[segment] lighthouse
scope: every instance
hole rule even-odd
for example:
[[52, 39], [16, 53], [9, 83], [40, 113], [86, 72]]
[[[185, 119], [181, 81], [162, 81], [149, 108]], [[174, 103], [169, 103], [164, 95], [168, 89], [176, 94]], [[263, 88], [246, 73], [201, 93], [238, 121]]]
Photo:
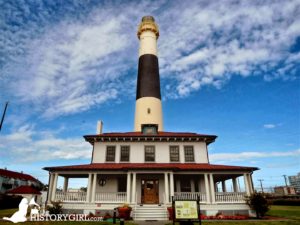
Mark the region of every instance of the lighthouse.
[[137, 35], [140, 41], [139, 52], [138, 74], [137, 81], [136, 101], [135, 116], [135, 122], [134, 129], [136, 132], [151, 133], [159, 131], [163, 131], [163, 122], [161, 97], [160, 86], [159, 69], [157, 53], [157, 40], [159, 36], [159, 30], [157, 24], [152, 16], [144, 16], [138, 28]]

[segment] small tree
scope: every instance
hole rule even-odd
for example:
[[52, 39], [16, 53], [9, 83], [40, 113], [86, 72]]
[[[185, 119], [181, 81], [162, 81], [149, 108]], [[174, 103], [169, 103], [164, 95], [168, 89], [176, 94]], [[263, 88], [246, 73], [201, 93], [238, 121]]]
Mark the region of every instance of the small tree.
[[256, 211], [256, 217], [259, 218], [263, 217], [269, 209], [270, 208], [270, 204], [269, 203], [265, 197], [262, 193], [258, 193], [256, 192], [252, 194], [245, 200], [247, 200], [247, 204], [249, 205], [251, 209]]

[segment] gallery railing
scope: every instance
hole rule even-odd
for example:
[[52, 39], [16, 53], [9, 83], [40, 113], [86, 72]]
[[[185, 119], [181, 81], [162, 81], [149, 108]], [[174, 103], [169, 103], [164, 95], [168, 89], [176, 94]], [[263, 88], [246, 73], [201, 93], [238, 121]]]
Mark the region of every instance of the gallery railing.
[[215, 198], [216, 202], [236, 203], [244, 203], [245, 201], [245, 197], [246, 193], [244, 192], [218, 192], [220, 193], [215, 193]]
[[122, 203], [126, 202], [127, 198], [127, 193], [125, 192], [98, 192], [96, 193], [95, 194], [95, 202], [107, 202]]
[[57, 191], [55, 195], [55, 201], [68, 202], [85, 202], [86, 200], [86, 192], [69, 192]]

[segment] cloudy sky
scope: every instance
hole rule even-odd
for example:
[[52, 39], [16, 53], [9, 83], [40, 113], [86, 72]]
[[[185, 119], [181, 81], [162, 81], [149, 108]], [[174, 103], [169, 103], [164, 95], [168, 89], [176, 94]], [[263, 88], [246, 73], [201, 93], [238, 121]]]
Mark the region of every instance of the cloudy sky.
[[293, 175], [300, 171], [300, 62], [300, 0], [244, 1], [187, 1], [183, 4], [179, 1], [104, 1], [0, 0], [0, 105], [1, 115], [6, 101], [10, 102], [0, 136], [0, 167], [30, 173], [44, 182], [48, 180], [47, 173], [41, 169], [46, 166], [90, 163], [92, 147], [83, 140], [82, 135], [95, 134], [96, 120], [104, 120], [104, 132], [133, 131], [138, 52], [137, 26], [144, 15], [153, 15], [160, 27], [160, 36], [158, 44], [165, 131], [185, 131], [218, 135], [217, 141], [209, 146], [210, 163], [249, 166], [256, 166], [262, 169], [254, 174], [255, 185], [262, 178], [266, 187], [285, 184], [282, 175]]

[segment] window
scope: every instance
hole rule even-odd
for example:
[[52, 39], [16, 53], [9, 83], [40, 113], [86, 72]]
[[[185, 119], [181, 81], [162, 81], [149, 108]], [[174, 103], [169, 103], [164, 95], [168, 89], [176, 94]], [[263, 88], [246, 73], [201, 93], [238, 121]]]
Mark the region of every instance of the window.
[[153, 146], [145, 146], [145, 162], [154, 162], [155, 160], [155, 147]]
[[121, 146], [121, 152], [120, 161], [123, 162], [129, 162], [130, 148], [130, 146]]
[[157, 134], [158, 132], [158, 125], [154, 124], [142, 124], [142, 133], [147, 135], [148, 134]]
[[170, 146], [170, 162], [179, 162], [179, 146]]
[[106, 155], [106, 161], [109, 162], [114, 162], [115, 160], [115, 151], [116, 147], [114, 146], [107, 146]]
[[194, 162], [194, 150], [193, 146], [184, 146], [185, 162]]

